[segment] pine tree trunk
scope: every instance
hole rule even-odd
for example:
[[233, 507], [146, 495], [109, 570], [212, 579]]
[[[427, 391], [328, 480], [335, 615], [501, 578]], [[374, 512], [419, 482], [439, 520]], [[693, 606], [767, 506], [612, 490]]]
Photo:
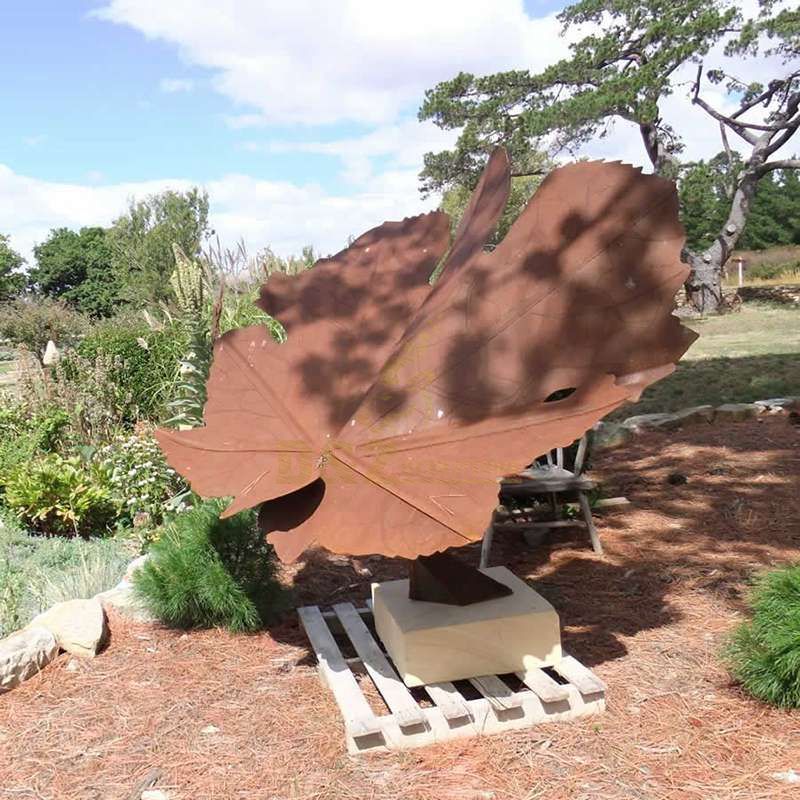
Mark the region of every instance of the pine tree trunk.
[[720, 312], [723, 307], [721, 249], [714, 254], [709, 253], [703, 254], [688, 253], [685, 257], [691, 271], [689, 277], [684, 285], [688, 304], [698, 312], [702, 314], [711, 314]]
[[687, 302], [701, 314], [717, 313], [726, 309], [722, 293], [722, 270], [741, 236], [754, 200], [758, 181], [762, 173], [760, 169], [766, 157], [766, 145], [768, 141], [765, 134], [754, 146], [750, 157], [739, 178], [731, 199], [731, 204], [725, 223], [713, 243], [702, 253], [684, 252], [684, 258], [692, 270], [685, 284]]

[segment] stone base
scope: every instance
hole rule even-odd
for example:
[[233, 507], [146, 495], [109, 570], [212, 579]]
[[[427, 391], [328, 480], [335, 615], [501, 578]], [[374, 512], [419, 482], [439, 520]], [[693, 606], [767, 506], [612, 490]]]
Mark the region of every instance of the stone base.
[[454, 606], [408, 599], [408, 579], [372, 585], [373, 612], [377, 632], [403, 681], [410, 687], [487, 675], [511, 673], [557, 664], [561, 658], [559, 616], [548, 602], [505, 567], [492, 567], [481, 571], [513, 589], [511, 595], [466, 606]]

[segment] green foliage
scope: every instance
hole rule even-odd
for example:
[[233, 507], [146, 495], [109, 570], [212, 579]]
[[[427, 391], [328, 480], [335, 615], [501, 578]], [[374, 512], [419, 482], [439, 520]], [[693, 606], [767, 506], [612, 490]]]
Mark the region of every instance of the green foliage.
[[800, 176], [794, 171], [773, 171], [759, 181], [754, 203], [738, 246], [744, 249], [763, 249], [778, 245], [800, 244]]
[[780, 263], [768, 263], [748, 265], [746, 271], [747, 280], [765, 280], [770, 281], [779, 280], [789, 276], [797, 275], [800, 271], [800, 260], [792, 262]]
[[6, 479], [5, 494], [6, 505], [22, 520], [41, 533], [66, 536], [100, 534], [108, 532], [115, 516], [115, 509], [108, 491], [102, 482], [102, 477], [83, 465], [78, 458], [64, 458], [56, 454], [48, 454], [28, 463], [22, 463], [11, 469]]
[[112, 251], [106, 230], [100, 227], [84, 227], [78, 232], [64, 228], [52, 229], [47, 240], [35, 247], [36, 267], [31, 270], [29, 280], [32, 287], [38, 294], [60, 299], [77, 310], [93, 316], [109, 316], [114, 312], [120, 301], [119, 283], [112, 269]]
[[[125, 372], [125, 363], [120, 358], [101, 353], [92, 358], [88, 358], [75, 351], [70, 351], [52, 368], [47, 394], [69, 415], [71, 436], [75, 443], [95, 446], [111, 440], [120, 429], [133, 425], [139, 418], [139, 411], [132, 392], [121, 379]], [[28, 379], [22, 379], [23, 386]]]
[[259, 292], [257, 288], [244, 291], [234, 291], [226, 292], [219, 320], [219, 330], [220, 334], [242, 327], [259, 324], [264, 325], [272, 337], [278, 342], [285, 342], [286, 336], [284, 328], [278, 321], [264, 312], [255, 305]]
[[464, 72], [426, 92], [419, 118], [430, 119], [444, 129], [462, 129], [454, 151], [425, 156], [424, 189], [428, 191], [447, 187], [462, 175], [475, 174], [497, 142], [508, 146], [515, 172], [522, 172], [536, 138], [556, 134], [556, 145], [569, 150], [606, 133], [614, 117], [656, 127], [671, 153], [680, 152], [680, 138], [661, 120], [657, 102], [673, 93], [672, 78], [677, 67], [704, 56], [714, 44], [724, 38], [741, 15], [735, 4], [726, 0], [678, 0], [673, 2], [622, 0], [613, 3], [579, 0], [558, 15], [565, 29], [588, 22], [594, 31], [570, 45], [571, 54], [537, 74], [519, 70], [478, 77]]
[[47, 298], [36, 299], [24, 298], [0, 305], [0, 336], [16, 344], [24, 346], [41, 359], [48, 340], [53, 340], [60, 349], [74, 345], [89, 328], [89, 320], [82, 314], [73, 310], [60, 301]]
[[62, 443], [69, 421], [69, 416], [64, 410], [52, 405], [33, 410], [27, 404], [9, 396], [0, 396], [0, 490], [4, 485], [6, 476], [12, 468], [28, 462], [38, 454], [52, 452]]
[[120, 293], [126, 301], [138, 309], [150, 302], [166, 300], [170, 293], [169, 280], [174, 268], [173, 245], [177, 244], [190, 257], [197, 256], [205, 239], [211, 234], [208, 224], [208, 195], [194, 188], [186, 192], [165, 191], [137, 202], [132, 202], [127, 212], [115, 221], [108, 233], [112, 254], [113, 271], [120, 286]]
[[277, 273], [291, 275], [296, 275], [312, 267], [318, 258], [312, 246], [308, 245], [302, 247], [301, 256], [291, 255], [285, 258], [275, 254], [270, 247], [264, 248], [256, 258], [257, 268], [262, 280], [266, 280], [270, 275]]
[[257, 528], [253, 511], [244, 512], [226, 519], [218, 518], [225, 505], [219, 500], [206, 501], [179, 515], [166, 525], [162, 537], [152, 545], [148, 562], [134, 574], [134, 588], [150, 612], [167, 624], [179, 627], [224, 627], [232, 631], [253, 631], [268, 623], [282, 607], [284, 591], [277, 580], [274, 552]]
[[174, 245], [175, 269], [170, 279], [178, 310], [178, 322], [188, 340], [188, 347], [179, 364], [179, 374], [167, 403], [169, 417], [164, 424], [175, 426], [197, 426], [202, 424], [202, 414], [206, 399], [206, 385], [212, 358], [212, 338], [216, 333], [213, 329], [218, 320], [211, 302], [212, 288], [212, 275], [206, 264], [196, 259], [189, 259], [178, 245]]
[[155, 439], [146, 434], [133, 434], [116, 440], [96, 451], [95, 459], [106, 476], [107, 484], [116, 507], [118, 520], [133, 525], [139, 515], [147, 515], [146, 520], [151, 526], [161, 525], [165, 512], [170, 509], [168, 502], [177, 495], [186, 491], [186, 486], [173, 469], [169, 468]]
[[0, 234], [0, 302], [6, 301], [20, 294], [26, 283], [25, 275], [20, 271], [25, 263], [24, 259], [10, 246], [8, 236]]
[[[513, 223], [518, 217], [541, 182], [542, 178], [552, 167], [551, 163], [543, 156], [538, 157], [540, 163], [542, 175], [529, 176], [512, 178], [509, 199], [501, 217], [496, 230], [486, 244], [496, 245], [503, 239]], [[452, 233], [454, 233], [462, 217], [471, 196], [472, 187], [460, 185], [451, 186], [443, 195], [440, 209], [450, 216]]]
[[752, 612], [752, 619], [743, 623], [735, 629], [724, 651], [724, 657], [733, 675], [751, 695], [777, 707], [800, 708], [800, 563], [763, 574], [755, 583], [749, 601]]
[[730, 203], [730, 194], [728, 188], [720, 179], [719, 171], [715, 169], [716, 159], [709, 163], [700, 161], [682, 174], [678, 184], [681, 209], [681, 217], [686, 233], [687, 246], [694, 250], [704, 249], [711, 245], [725, 221]]
[[[678, 181], [683, 223], [686, 229], [688, 247], [698, 250], [705, 249], [713, 242], [725, 222], [733, 197], [734, 190], [739, 181], [743, 168], [742, 160], [735, 154], [730, 161], [723, 152], [710, 160], [697, 162], [682, 173]], [[800, 177], [793, 170], [775, 170], [761, 178], [743, 231], [737, 246], [742, 249], [763, 249], [774, 246], [800, 244]]]
[[0, 638], [25, 625], [38, 613], [63, 600], [89, 597], [117, 585], [134, 553], [129, 548], [127, 542], [117, 538], [91, 539], [48, 537], [28, 534], [15, 515], [0, 506]]
[[[109, 378], [118, 392], [130, 394], [130, 405], [137, 410], [134, 416], [154, 420], [160, 419], [178, 375], [179, 361], [187, 345], [186, 332], [177, 324], [162, 326], [160, 330], [152, 330], [143, 319], [118, 318], [95, 326], [79, 345], [77, 354], [93, 363], [99, 358], [113, 359], [114, 365], [110, 371]], [[127, 424], [136, 421], [129, 415], [124, 420]]]

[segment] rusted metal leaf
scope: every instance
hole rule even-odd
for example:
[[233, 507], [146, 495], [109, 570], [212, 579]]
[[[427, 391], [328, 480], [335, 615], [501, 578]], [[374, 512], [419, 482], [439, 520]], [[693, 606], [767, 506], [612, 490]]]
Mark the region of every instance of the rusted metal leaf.
[[[314, 543], [348, 554], [427, 555], [480, 538], [497, 499], [497, 477], [524, 467], [533, 457], [556, 446], [566, 446], [605, 415], [670, 371], [695, 337], [672, 315], [673, 297], [688, 273], [679, 256], [683, 240], [673, 183], [619, 163], [587, 162], [560, 168], [549, 175], [503, 241], [492, 253], [483, 249], [508, 199], [509, 177], [507, 157], [501, 149], [492, 156], [449, 250], [440, 279], [431, 290], [426, 279], [447, 247], [447, 220], [441, 213], [386, 224], [366, 234], [345, 251], [297, 277], [271, 277], [262, 291], [261, 306], [287, 326], [288, 342], [278, 346], [257, 326], [225, 334], [216, 347], [203, 428], [185, 432], [159, 431], [159, 439], [169, 461], [203, 495], [236, 497], [225, 514], [262, 503], [260, 520], [283, 560], [292, 560]], [[554, 392], [575, 389], [563, 400], [545, 402]]]

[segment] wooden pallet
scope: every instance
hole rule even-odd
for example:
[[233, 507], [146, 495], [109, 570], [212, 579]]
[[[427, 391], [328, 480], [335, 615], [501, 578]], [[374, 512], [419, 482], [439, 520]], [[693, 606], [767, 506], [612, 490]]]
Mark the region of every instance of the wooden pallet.
[[[542, 722], [561, 721], [602, 712], [605, 708], [605, 684], [574, 658], [565, 654], [559, 665], [551, 670], [536, 669], [506, 677], [491, 675], [474, 677], [465, 682], [431, 684], [412, 691], [421, 699], [416, 699], [401, 680], [372, 630], [372, 611], [370, 607], [357, 608], [350, 603], [340, 603], [323, 612], [317, 605], [298, 609], [299, 616], [317, 657], [319, 674], [331, 690], [343, 717], [348, 751], [354, 754], [375, 750], [401, 750], [461, 738], [531, 727]], [[373, 682], [388, 713], [375, 713], [357, 680], [356, 675]], [[345, 657], [336, 637], [346, 649], [352, 648], [355, 656]]]

